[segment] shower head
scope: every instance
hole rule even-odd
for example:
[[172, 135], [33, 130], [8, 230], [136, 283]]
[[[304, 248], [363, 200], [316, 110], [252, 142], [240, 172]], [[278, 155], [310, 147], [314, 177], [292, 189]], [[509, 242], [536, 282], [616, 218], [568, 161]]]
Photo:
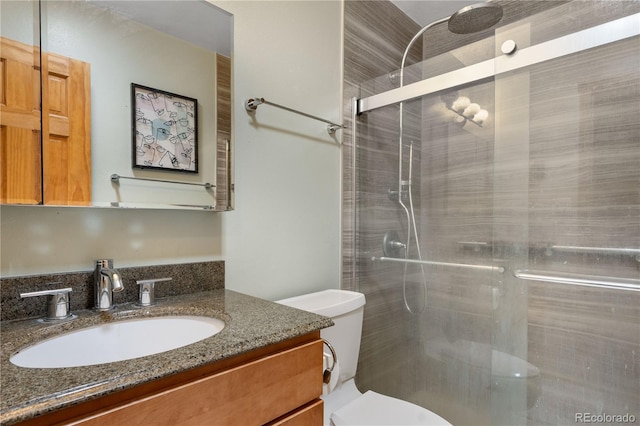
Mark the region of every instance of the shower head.
[[418, 31], [406, 47], [402, 58], [399, 75], [400, 79], [400, 86], [403, 86], [405, 64], [410, 48], [426, 31], [434, 26], [447, 22], [449, 31], [456, 34], [468, 34], [485, 30], [497, 24], [503, 18], [503, 11], [501, 6], [497, 4], [488, 2], [469, 5], [461, 9], [449, 17], [443, 18], [432, 22]]
[[503, 11], [501, 6], [494, 3], [486, 2], [484, 3], [479, 3], [467, 6], [454, 13], [448, 20], [448, 28], [452, 33], [459, 34], [469, 34], [485, 30], [497, 24], [503, 18]]

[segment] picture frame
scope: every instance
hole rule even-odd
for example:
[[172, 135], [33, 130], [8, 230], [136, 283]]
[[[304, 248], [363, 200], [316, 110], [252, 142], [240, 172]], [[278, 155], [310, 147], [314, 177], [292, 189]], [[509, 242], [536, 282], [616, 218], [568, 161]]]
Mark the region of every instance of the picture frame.
[[147, 169], [187, 173], [198, 173], [198, 154], [197, 99], [192, 98], [137, 84], [132, 82], [131, 87], [132, 119], [132, 168]]

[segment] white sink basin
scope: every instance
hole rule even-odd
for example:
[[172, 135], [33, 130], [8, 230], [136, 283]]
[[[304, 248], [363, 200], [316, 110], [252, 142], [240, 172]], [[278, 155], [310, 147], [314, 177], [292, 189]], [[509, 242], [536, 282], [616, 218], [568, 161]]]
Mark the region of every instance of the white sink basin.
[[172, 350], [194, 343], [219, 333], [226, 326], [223, 321], [213, 318], [197, 316], [167, 316], [160, 317], [133, 319], [98, 325], [77, 330], [45, 340], [21, 350], [10, 358], [11, 363], [20, 367], [37, 368], [57, 368], [87, 366], [133, 359]]

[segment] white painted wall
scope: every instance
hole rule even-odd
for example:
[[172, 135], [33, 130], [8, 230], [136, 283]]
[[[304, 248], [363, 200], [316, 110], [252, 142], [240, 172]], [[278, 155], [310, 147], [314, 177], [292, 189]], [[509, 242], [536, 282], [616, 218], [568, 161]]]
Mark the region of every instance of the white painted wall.
[[[226, 288], [270, 299], [274, 299], [326, 288], [339, 288], [340, 265], [340, 147], [327, 135], [324, 124], [264, 105], [252, 116], [245, 112], [243, 104], [247, 98], [257, 96], [331, 120], [340, 121], [342, 12], [341, 0], [284, 2], [264, 1], [212, 1], [234, 14], [234, 116], [236, 211], [221, 213], [172, 211], [2, 206], [0, 210], [0, 272], [4, 277], [92, 269], [95, 258], [112, 257], [117, 267], [221, 259], [226, 261]], [[168, 227], [172, 223], [182, 223], [179, 227]]]
[[265, 105], [259, 107], [253, 115], [247, 114], [242, 103], [248, 98], [259, 97], [337, 122], [341, 121], [341, 72], [342, 6], [341, 1], [213, 1], [218, 5], [234, 14], [234, 81], [236, 172], [236, 212], [222, 216], [228, 288], [268, 298], [278, 298], [326, 288], [338, 288], [340, 276], [340, 146], [327, 134], [325, 124]]
[[38, 13], [38, 5], [35, 0], [13, 1], [4, 0], [1, 5], [0, 22], [0, 27], [2, 36], [27, 44], [32, 45], [38, 44], [38, 33], [35, 18]]

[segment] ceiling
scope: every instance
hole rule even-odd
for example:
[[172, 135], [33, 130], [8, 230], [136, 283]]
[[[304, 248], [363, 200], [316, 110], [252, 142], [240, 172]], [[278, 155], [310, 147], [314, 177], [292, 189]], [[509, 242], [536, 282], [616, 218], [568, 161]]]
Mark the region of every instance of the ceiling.
[[133, 20], [192, 43], [199, 46], [229, 57], [231, 53], [233, 44], [232, 35], [233, 19], [231, 14], [208, 2], [193, 3], [193, 7], [186, 7], [178, 1], [156, 1], [151, 8], [148, 1], [98, 0], [89, 0], [94, 4], [104, 8], [110, 9]]
[[[199, 10], [194, 14], [185, 16], [186, 12], [196, 8], [179, 8], [179, 2], [158, 2], [151, 12], [144, 1], [91, 0], [96, 4], [113, 9], [133, 19], [160, 30], [171, 33], [178, 37], [189, 40], [194, 43], [229, 56], [232, 43], [230, 40], [232, 21], [227, 13], [215, 7], [211, 8], [210, 14], [204, 14]], [[391, 0], [398, 8], [422, 27], [434, 21], [451, 15], [466, 6], [480, 2], [482, 0]], [[197, 40], [193, 40], [194, 34], [188, 29], [193, 28], [206, 28], [210, 32], [201, 34]], [[164, 19], [164, 11], [177, 19], [170, 20]], [[203, 20], [210, 22], [206, 25], [193, 25], [193, 22], [199, 22]], [[211, 40], [222, 41], [218, 45], [210, 46]], [[159, 20], [155, 18], [156, 14], [162, 16]], [[180, 11], [171, 9], [178, 7]], [[187, 21], [190, 25], [184, 25]]]
[[395, 0], [391, 0], [395, 5], [422, 27], [438, 19], [449, 16], [463, 7], [482, 1], [480, 0]]
[[[215, 7], [205, 13], [198, 9], [180, 7], [179, 2], [157, 2], [153, 9], [149, 9], [144, 1], [91, 0], [95, 4], [113, 9], [133, 19], [160, 30], [171, 33], [180, 38], [192, 41], [194, 43], [229, 56], [232, 43], [230, 39], [232, 22], [229, 14]], [[471, 4], [477, 3], [482, 0], [391, 0], [394, 4], [421, 27], [441, 18], [449, 16], [460, 9]], [[191, 28], [205, 28], [210, 32], [197, 35], [197, 39]], [[221, 42], [213, 46], [208, 45], [212, 40]], [[194, 25], [193, 22], [208, 22], [208, 24]], [[184, 14], [193, 10], [197, 11], [188, 16]], [[166, 20], [167, 15], [176, 19]], [[156, 15], [161, 17], [156, 20]], [[208, 6], [213, 6], [205, 2]]]

